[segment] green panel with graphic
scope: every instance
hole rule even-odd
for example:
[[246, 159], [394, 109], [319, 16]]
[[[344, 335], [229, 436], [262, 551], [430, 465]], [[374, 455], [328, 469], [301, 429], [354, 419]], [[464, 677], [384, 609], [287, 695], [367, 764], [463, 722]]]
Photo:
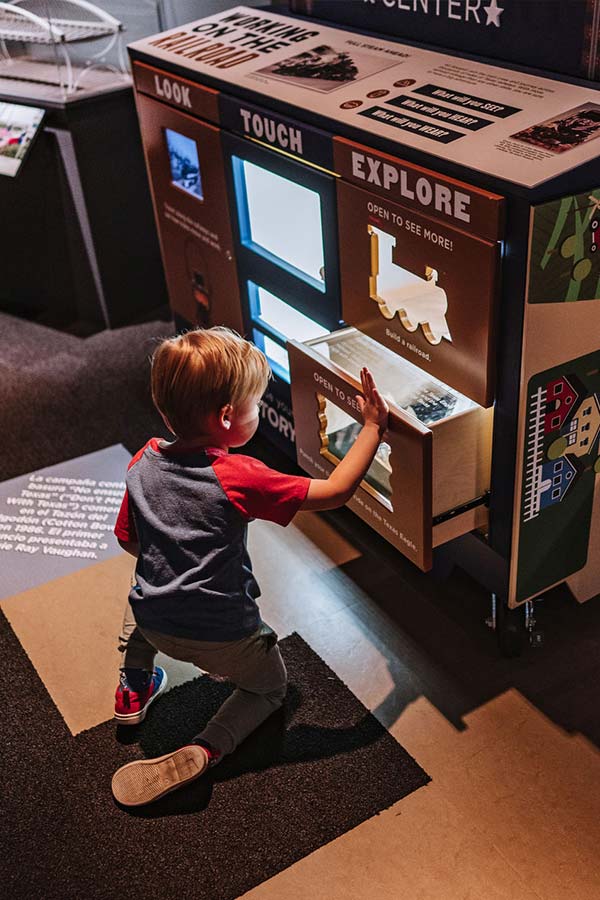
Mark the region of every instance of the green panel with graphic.
[[522, 496], [521, 500], [516, 601], [522, 602], [581, 569], [586, 564], [596, 475], [600, 472], [599, 442], [600, 432], [600, 350], [535, 375], [529, 382]]
[[533, 212], [533, 228], [528, 290], [528, 303], [569, 302], [600, 298], [600, 188], [588, 193], [570, 196], [536, 207]]

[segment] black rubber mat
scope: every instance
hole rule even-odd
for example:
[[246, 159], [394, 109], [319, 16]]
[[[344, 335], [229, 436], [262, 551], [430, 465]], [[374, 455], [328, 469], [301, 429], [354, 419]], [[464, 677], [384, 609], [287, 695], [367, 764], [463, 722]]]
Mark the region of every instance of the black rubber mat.
[[134, 812], [119, 807], [112, 798], [109, 781], [115, 769], [129, 760], [163, 754], [190, 740], [231, 690], [231, 686], [204, 676], [170, 691], [154, 705], [140, 728], [118, 728], [110, 722], [72, 737], [2, 614], [0, 642], [4, 670], [0, 685], [0, 707], [3, 711], [1, 766], [2, 793], [0, 879], [5, 897], [49, 900], [70, 898], [135, 900], [188, 898], [196, 900], [232, 900], [420, 787], [431, 779], [297, 634], [282, 640], [281, 647], [291, 684], [285, 706], [223, 762], [194, 783]]

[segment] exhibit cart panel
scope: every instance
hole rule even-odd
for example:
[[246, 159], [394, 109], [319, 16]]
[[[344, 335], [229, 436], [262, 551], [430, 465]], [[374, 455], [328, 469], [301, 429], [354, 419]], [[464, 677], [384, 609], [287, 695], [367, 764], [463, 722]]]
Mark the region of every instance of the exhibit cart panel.
[[338, 327], [341, 319], [339, 278], [335, 179], [330, 175], [241, 138], [224, 133], [222, 141], [230, 183], [230, 195], [234, 200], [234, 230], [236, 241], [236, 253], [243, 297], [242, 306], [246, 321], [252, 328], [253, 338], [262, 344], [277, 375], [289, 383], [285, 346], [287, 337], [315, 337]]
[[[237, 330], [243, 330], [228, 204], [223, 199], [227, 196], [219, 130], [212, 125], [140, 94], [137, 102], [139, 118], [144, 135], [144, 145], [170, 301], [173, 311], [189, 323], [206, 326], [226, 321]], [[200, 103], [201, 89], [196, 88], [197, 107], [210, 110], [213, 92], [207, 92], [206, 103]]]
[[[226, 301], [213, 302], [209, 321], [239, 326], [265, 350], [276, 376], [262, 406], [268, 435], [295, 450], [300, 466], [317, 477], [329, 474], [355, 439], [360, 420], [356, 399], [361, 365], [369, 365], [391, 406], [390, 426], [371, 469], [349, 506], [421, 570], [449, 560], [492, 574], [486, 581], [507, 613], [565, 580], [580, 601], [600, 593], [599, 453], [600, 427], [600, 215], [600, 167], [596, 142], [600, 136], [600, 90], [573, 79], [559, 80], [292, 17], [239, 7], [130, 45], [154, 195], [173, 191], [162, 131], [171, 128], [210, 146], [212, 175], [202, 176], [203, 192], [219, 190], [231, 228], [231, 243], [223, 241], [213, 263], [227, 279], [234, 259], [238, 278]], [[208, 227], [202, 202], [179, 193], [192, 227]], [[172, 300], [180, 325], [195, 325], [194, 307]], [[153, 109], [149, 128], [144, 110]]]
[[597, 486], [600, 469], [600, 264], [596, 246], [600, 236], [600, 189], [536, 206], [531, 212], [528, 278], [522, 357], [519, 422], [519, 452], [515, 488], [515, 520], [511, 593], [519, 603], [566, 579], [577, 600], [584, 601], [598, 594], [600, 587], [600, 493]]
[[[415, 167], [392, 157], [369, 153], [367, 148], [342, 142], [340, 149], [352, 156], [351, 170], [356, 181], [365, 175], [369, 165], [384, 166], [382, 177], [390, 182], [386, 198], [340, 181], [338, 185], [340, 265], [342, 274], [342, 311], [344, 320], [464, 393], [486, 407], [494, 400], [495, 323], [500, 251], [502, 197], [481, 192], [471, 185], [445, 180], [439, 173]], [[405, 196], [404, 205], [390, 202], [395, 194]]]
[[[402, 159], [412, 150], [419, 165], [427, 165], [427, 156], [436, 157], [455, 172], [478, 171], [489, 184], [517, 187], [532, 188], [596, 159], [593, 142], [599, 129], [599, 91], [586, 86], [503, 69], [479, 61], [376, 38], [266, 12], [240, 7], [129, 45], [134, 58], [267, 108], [336, 134], [359, 141], [388, 151], [402, 147]], [[304, 145], [295, 148], [289, 145], [280, 149], [306, 159]], [[261, 140], [248, 116], [245, 134]]]
[[[268, 356], [274, 376], [262, 405], [262, 425], [269, 437], [288, 453], [295, 454], [286, 340], [290, 337], [305, 339], [321, 336], [338, 327], [341, 321], [337, 227], [337, 204], [331, 136], [286, 117], [270, 115], [260, 108], [243, 103], [135, 60], [133, 66], [140, 118], [171, 305], [178, 325], [224, 324], [249, 334]], [[186, 191], [173, 175], [172, 165], [183, 166], [199, 184]], [[256, 129], [264, 140], [251, 142], [243, 137], [248, 126]], [[172, 163], [167, 142], [179, 141]], [[287, 151], [285, 155], [274, 152], [276, 146]], [[303, 152], [301, 164], [294, 154]]]

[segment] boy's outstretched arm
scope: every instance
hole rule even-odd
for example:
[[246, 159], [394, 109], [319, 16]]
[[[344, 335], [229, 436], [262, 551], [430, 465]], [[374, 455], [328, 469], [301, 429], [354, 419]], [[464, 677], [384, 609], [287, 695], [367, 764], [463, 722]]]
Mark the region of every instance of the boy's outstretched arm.
[[336, 508], [345, 504], [351, 498], [367, 471], [373, 459], [387, 427], [388, 419], [388, 405], [378, 392], [372, 375], [366, 367], [360, 372], [364, 398], [357, 396], [357, 400], [363, 418], [364, 424], [354, 444], [327, 479], [313, 479], [310, 484], [306, 498], [301, 508], [305, 510], [323, 510]]

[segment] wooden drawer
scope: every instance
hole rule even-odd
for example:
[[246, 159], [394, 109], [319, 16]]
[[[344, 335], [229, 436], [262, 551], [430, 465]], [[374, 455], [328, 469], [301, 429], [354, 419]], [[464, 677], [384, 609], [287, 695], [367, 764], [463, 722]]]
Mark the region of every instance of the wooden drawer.
[[385, 440], [366, 478], [348, 506], [419, 567], [426, 571], [432, 566], [432, 548], [487, 523], [486, 494], [489, 488], [493, 409], [485, 409], [355, 329], [351, 327], [305, 343], [288, 341], [298, 463], [314, 477], [327, 477], [357, 435], [361, 420], [355, 395], [360, 392], [360, 366], [368, 365], [381, 391], [390, 404], [390, 421]]

